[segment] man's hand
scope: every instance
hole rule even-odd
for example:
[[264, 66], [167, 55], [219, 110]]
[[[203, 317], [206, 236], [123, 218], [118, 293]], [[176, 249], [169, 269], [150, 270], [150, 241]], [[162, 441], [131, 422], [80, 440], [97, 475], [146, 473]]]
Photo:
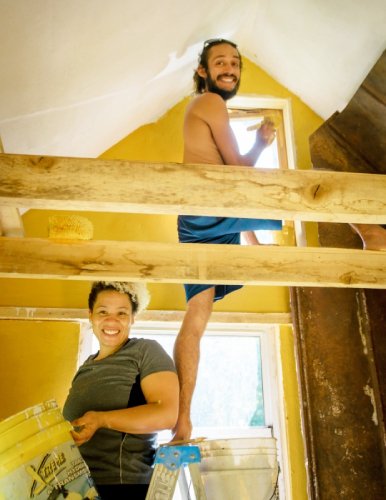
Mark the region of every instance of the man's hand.
[[191, 421], [189, 417], [182, 417], [180, 416], [178, 420], [176, 425], [173, 430], [173, 437], [171, 441], [172, 443], [175, 441], [185, 441], [190, 439], [192, 431], [192, 425]]
[[91, 439], [94, 434], [101, 426], [101, 419], [98, 412], [92, 411], [88, 411], [83, 416], [71, 422], [74, 428], [72, 435], [75, 442], [77, 446], [80, 446]]
[[276, 130], [274, 122], [269, 119], [264, 119], [264, 120], [261, 125], [257, 131], [257, 140], [264, 144], [265, 147], [269, 146], [275, 140], [276, 136]]

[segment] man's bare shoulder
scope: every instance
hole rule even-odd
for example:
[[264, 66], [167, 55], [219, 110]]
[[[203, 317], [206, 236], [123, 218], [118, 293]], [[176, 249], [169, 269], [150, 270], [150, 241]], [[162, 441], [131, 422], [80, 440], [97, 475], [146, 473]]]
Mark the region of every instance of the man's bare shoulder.
[[224, 100], [217, 94], [210, 92], [206, 92], [197, 96], [192, 100], [187, 109], [187, 113], [199, 114], [199, 115], [203, 114], [212, 113], [221, 110], [226, 110], [226, 105]]
[[220, 120], [223, 123], [223, 115], [227, 113], [224, 102], [220, 96], [212, 93], [206, 93], [196, 96], [190, 103], [186, 111], [184, 125], [184, 162], [187, 163], [223, 164], [223, 160], [213, 136], [213, 127], [215, 122]]

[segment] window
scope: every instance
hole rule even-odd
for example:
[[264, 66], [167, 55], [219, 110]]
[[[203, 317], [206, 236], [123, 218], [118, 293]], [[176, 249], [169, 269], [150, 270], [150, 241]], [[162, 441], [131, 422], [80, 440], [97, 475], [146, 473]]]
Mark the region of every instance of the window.
[[[295, 168], [295, 157], [292, 136], [292, 127], [291, 112], [289, 100], [284, 99], [238, 96], [228, 101], [228, 108], [231, 126], [235, 134], [241, 154], [246, 153], [252, 146], [257, 129], [266, 117], [270, 119], [275, 123], [277, 133], [275, 141], [263, 151], [255, 165], [256, 168]], [[256, 234], [260, 243], [271, 244], [294, 245], [296, 239], [297, 245], [305, 246], [305, 237], [304, 224], [300, 222], [284, 221], [282, 232], [272, 231], [257, 231]]]
[[[275, 366], [271, 366], [272, 356], [268, 353], [274, 349], [272, 330], [265, 328], [252, 329], [247, 325], [218, 324], [209, 324], [201, 343], [201, 357], [197, 384], [192, 405], [192, 419], [194, 427], [194, 437], [204, 436], [210, 438], [215, 438], [271, 436], [273, 426], [271, 392], [271, 380]], [[145, 323], [137, 322], [132, 327], [131, 336], [156, 339], [171, 356], [179, 326], [168, 323], [158, 323], [152, 327]], [[166, 441], [170, 437], [165, 435]]]

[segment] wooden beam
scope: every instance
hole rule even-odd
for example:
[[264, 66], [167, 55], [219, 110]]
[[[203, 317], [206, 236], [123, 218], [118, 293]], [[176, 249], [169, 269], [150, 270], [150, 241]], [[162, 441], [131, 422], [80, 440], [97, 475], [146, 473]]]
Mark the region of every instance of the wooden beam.
[[[23, 307], [14, 307], [0, 306], [0, 320], [24, 320], [57, 321], [83, 322], [88, 320], [88, 309], [64, 308], [45, 308]], [[214, 311], [211, 316], [210, 323], [225, 323], [262, 324], [266, 325], [271, 324], [291, 324], [291, 314], [283, 312], [267, 313], [221, 312]], [[136, 319], [140, 321], [153, 322], [176, 322], [181, 323], [185, 313], [184, 311], [160, 310], [146, 310], [137, 315]]]
[[26, 238], [11, 238], [1, 237], [0, 242], [0, 277], [87, 280], [124, 280], [175, 283], [190, 283], [301, 286], [316, 286], [366, 288], [386, 288], [386, 252], [331, 248], [227, 245], [226, 251], [220, 245], [137, 242], [58, 240]]
[[386, 223], [386, 176], [378, 175], [313, 171], [258, 169], [242, 167], [207, 165], [187, 165], [172, 163], [146, 163], [112, 160], [13, 155], [3, 154], [0, 158], [0, 206], [29, 207], [48, 209], [83, 210], [118, 212], [203, 215], [285, 219], [313, 221], [368, 223]]

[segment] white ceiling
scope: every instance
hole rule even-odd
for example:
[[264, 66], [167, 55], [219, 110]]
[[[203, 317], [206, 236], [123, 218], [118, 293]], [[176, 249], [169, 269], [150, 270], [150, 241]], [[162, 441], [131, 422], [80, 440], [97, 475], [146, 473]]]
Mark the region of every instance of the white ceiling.
[[297, 95], [324, 119], [345, 106], [378, 58], [386, 47], [386, 0], [143, 0], [139, 1], [127, 0], [0, 0], [0, 135], [5, 152], [10, 153], [95, 157], [141, 125], [154, 121], [191, 92], [192, 75], [203, 40], [217, 36], [227, 37], [237, 42], [242, 53]]

